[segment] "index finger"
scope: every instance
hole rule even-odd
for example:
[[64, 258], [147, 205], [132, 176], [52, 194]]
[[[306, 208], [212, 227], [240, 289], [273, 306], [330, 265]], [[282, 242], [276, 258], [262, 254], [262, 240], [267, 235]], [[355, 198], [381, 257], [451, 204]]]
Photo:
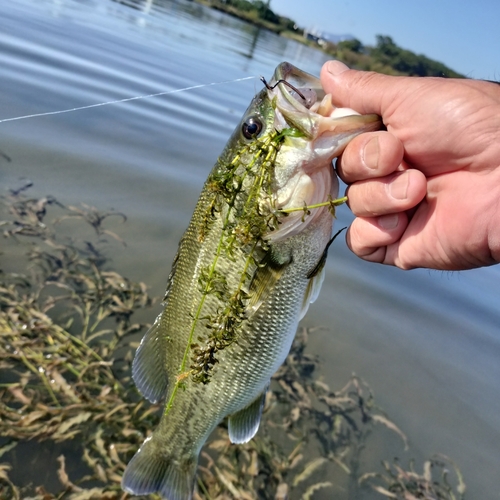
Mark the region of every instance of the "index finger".
[[343, 153], [337, 162], [337, 171], [341, 179], [347, 184], [362, 180], [384, 177], [398, 170], [403, 160], [404, 150], [403, 146], [400, 140], [390, 133], [386, 131], [377, 131], [362, 134], [356, 137], [348, 144]]

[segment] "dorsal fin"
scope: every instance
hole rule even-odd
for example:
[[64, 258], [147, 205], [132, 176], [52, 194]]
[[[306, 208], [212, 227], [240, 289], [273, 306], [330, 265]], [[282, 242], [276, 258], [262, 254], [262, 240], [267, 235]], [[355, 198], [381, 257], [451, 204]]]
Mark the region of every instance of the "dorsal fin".
[[[152, 403], [156, 403], [165, 397], [167, 391], [168, 379], [166, 368], [167, 356], [167, 346], [169, 342], [168, 332], [161, 330], [161, 323], [162, 313], [156, 319], [153, 325], [144, 336], [139, 347], [136, 352], [132, 366], [132, 374], [134, 382], [140, 393]], [[163, 302], [165, 306], [168, 301], [168, 297], [172, 287], [174, 279], [182, 245], [184, 241], [184, 235], [179, 242], [178, 249], [174, 258], [168, 280]]]
[[168, 277], [166, 290], [164, 295], [163, 302], [164, 303], [166, 303], [168, 299], [168, 296], [172, 287], [173, 282], [180, 254], [180, 250], [184, 240], [184, 235], [180, 240], [176, 254], [174, 257], [170, 273]]
[[167, 389], [168, 381], [166, 369], [166, 357], [167, 345], [169, 341], [167, 335], [161, 333], [161, 323], [162, 313], [156, 319], [153, 325], [144, 336], [136, 352], [132, 365], [132, 376], [137, 387], [143, 396], [153, 403], [160, 401], [165, 396]]

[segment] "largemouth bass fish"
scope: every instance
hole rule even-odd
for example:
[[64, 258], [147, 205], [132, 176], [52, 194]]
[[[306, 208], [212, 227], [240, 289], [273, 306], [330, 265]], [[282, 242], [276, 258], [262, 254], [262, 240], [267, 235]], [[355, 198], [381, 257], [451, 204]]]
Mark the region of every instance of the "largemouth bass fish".
[[229, 438], [234, 443], [248, 442], [258, 430], [266, 392], [272, 376], [288, 355], [299, 321], [317, 296], [324, 276], [324, 262], [332, 231], [332, 209], [338, 189], [338, 182], [331, 162], [357, 134], [381, 128], [380, 118], [375, 115], [361, 116], [352, 110], [334, 108], [330, 95], [325, 95], [318, 79], [285, 62], [276, 68], [273, 80], [255, 96], [206, 181], [188, 228], [181, 240], [168, 282], [164, 309], [143, 339], [133, 360], [133, 379], [141, 394], [152, 402], [166, 401], [159, 427], [145, 441], [126, 468], [122, 482], [123, 490], [137, 495], [157, 492], [167, 500], [190, 500], [192, 496], [199, 453], [208, 436], [224, 418], [228, 417]]

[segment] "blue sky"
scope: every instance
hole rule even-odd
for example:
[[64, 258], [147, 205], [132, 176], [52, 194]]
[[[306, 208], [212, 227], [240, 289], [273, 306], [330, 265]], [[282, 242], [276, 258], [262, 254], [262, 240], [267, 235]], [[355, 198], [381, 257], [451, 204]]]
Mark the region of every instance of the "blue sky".
[[367, 45], [375, 45], [375, 34], [389, 35], [400, 46], [444, 63], [451, 68], [469, 77], [500, 80], [500, 0], [494, 0], [418, 0], [414, 1], [402, 0], [271, 0], [270, 8], [277, 13], [292, 18], [303, 28], [313, 27], [336, 34], [351, 34]]

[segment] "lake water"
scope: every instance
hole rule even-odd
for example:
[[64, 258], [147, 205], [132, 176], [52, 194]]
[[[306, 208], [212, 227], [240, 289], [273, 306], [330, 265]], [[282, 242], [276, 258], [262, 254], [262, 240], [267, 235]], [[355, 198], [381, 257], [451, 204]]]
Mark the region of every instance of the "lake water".
[[[500, 268], [496, 267], [459, 273], [445, 273], [417, 270], [408, 272], [359, 261], [339, 239], [331, 249], [323, 291], [302, 324], [324, 327], [311, 336], [309, 347], [321, 357], [323, 378], [333, 387], [341, 387], [354, 371], [373, 387], [378, 403], [410, 438], [410, 452], [381, 449], [377, 460], [415, 457], [419, 462], [439, 451], [453, 458], [464, 473], [469, 499], [499, 499], [500, 443]], [[256, 78], [59, 114], [0, 123], [0, 182], [3, 189], [21, 184], [21, 177], [33, 180], [35, 194], [52, 194], [65, 204], [87, 203], [102, 209], [114, 208], [127, 214], [129, 221], [118, 230], [128, 245], [112, 262], [123, 275], [146, 282], [154, 296], [162, 295], [177, 244], [187, 224], [204, 179], [261, 82]], [[189, 1], [154, 1], [116, 2], [109, 0], [17, 0], [0, 4], [0, 119], [43, 113], [253, 76], [271, 76], [276, 65], [284, 59], [309, 72], [318, 74], [326, 55]], [[347, 208], [339, 209], [337, 227], [347, 225], [352, 218]]]

